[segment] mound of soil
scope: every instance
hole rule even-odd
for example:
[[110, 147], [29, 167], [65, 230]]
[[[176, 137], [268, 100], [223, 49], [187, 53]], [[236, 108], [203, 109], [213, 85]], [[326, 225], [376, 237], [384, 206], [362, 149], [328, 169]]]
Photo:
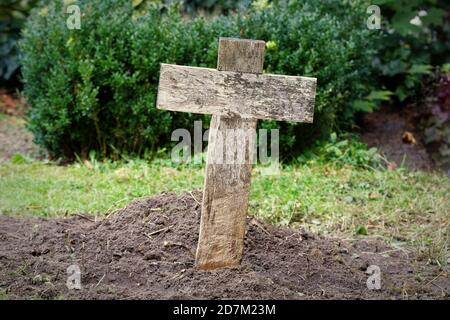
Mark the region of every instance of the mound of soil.
[[[437, 298], [449, 297], [450, 287], [448, 272], [419, 262], [405, 252], [391, 248], [378, 241], [348, 241], [322, 238], [302, 231], [268, 225], [249, 217], [243, 262], [241, 268], [210, 271], [198, 271], [194, 265], [194, 255], [198, 237], [200, 207], [197, 199], [201, 199], [201, 193], [179, 195], [166, 193], [156, 197], [136, 200], [127, 206], [98, 221], [86, 216], [53, 219], [19, 218], [0, 216], [0, 286], [8, 298], [131, 299], [316, 299]], [[67, 267], [75, 264], [81, 268], [81, 290], [69, 290], [67, 286]], [[368, 275], [366, 271], [369, 265], [379, 266], [381, 273], [381, 290], [369, 290], [367, 286]]]

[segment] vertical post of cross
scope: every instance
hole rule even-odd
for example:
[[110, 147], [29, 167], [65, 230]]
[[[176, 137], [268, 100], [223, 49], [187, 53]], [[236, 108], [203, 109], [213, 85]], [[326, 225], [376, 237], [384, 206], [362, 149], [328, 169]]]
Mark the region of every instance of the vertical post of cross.
[[[201, 222], [198, 246], [196, 256], [196, 265], [201, 269], [205, 270], [225, 267], [236, 267], [240, 265], [244, 243], [249, 192], [251, 182], [252, 162], [256, 135], [245, 136], [248, 140], [235, 143], [226, 143], [234, 140], [229, 135], [236, 134], [236, 130], [240, 132], [251, 130], [256, 132], [257, 120], [253, 118], [242, 118], [238, 115], [229, 116], [213, 115], [211, 119], [205, 182], [203, 196]], [[217, 70], [261, 74], [263, 70], [265, 47], [265, 41], [221, 38], [219, 44]], [[237, 159], [241, 142], [244, 142], [245, 159], [244, 163], [237, 161], [233, 163], [226, 162], [227, 157], [220, 159], [225, 151], [232, 158]]]
[[205, 184], [203, 198], [200, 232], [195, 264], [201, 269], [210, 269], [239, 266], [243, 250], [252, 166], [256, 149], [256, 131], [257, 119], [267, 119], [280, 121], [313, 122], [315, 96], [317, 79], [308, 77], [280, 75], [262, 75], [265, 46], [263, 41], [222, 38], [219, 41], [218, 66], [217, 70], [206, 68], [162, 64], [161, 68], [157, 104], [159, 109], [183, 112], [190, 112], [213, 115], [210, 128]]

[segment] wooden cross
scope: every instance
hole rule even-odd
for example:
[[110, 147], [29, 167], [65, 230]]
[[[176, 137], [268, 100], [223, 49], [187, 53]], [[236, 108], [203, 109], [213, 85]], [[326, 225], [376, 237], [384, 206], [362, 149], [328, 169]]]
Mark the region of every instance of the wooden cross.
[[[161, 68], [157, 104], [158, 109], [206, 114], [212, 114], [209, 137], [205, 183], [203, 197], [199, 239], [196, 257], [196, 264], [198, 268], [207, 270], [225, 267], [236, 267], [240, 265], [243, 250], [252, 166], [252, 141], [245, 142], [246, 155], [244, 163], [223, 163], [215, 158], [221, 155], [223, 149], [218, 140], [227, 141], [226, 137], [230, 129], [256, 130], [257, 119], [265, 119], [311, 123], [313, 119], [316, 85], [316, 78], [276, 75], [262, 75], [264, 61], [265, 41], [220, 38], [219, 45], [217, 70], [213, 69], [162, 64]], [[241, 146], [227, 145], [226, 153], [236, 153]]]

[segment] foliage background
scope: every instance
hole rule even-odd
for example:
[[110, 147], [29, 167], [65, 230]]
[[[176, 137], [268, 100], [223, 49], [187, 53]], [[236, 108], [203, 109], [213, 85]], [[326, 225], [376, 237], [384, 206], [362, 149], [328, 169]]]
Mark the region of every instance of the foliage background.
[[365, 7], [351, 1], [329, 1], [325, 4], [302, 0], [292, 1], [258, 1], [242, 13], [223, 15], [213, 18], [196, 17], [191, 20], [183, 16], [180, 5], [162, 5], [151, 2], [146, 3], [145, 14], [135, 9], [143, 5], [125, 0], [91, 1], [77, 1], [83, 13], [81, 30], [68, 30], [65, 23], [64, 6], [58, 3], [49, 5], [35, 11], [27, 23], [22, 43], [25, 92], [32, 108], [29, 115], [29, 127], [35, 135], [37, 143], [47, 148], [53, 156], [73, 158], [76, 153], [84, 157], [92, 150], [103, 156], [117, 156], [122, 153], [139, 155], [170, 145], [170, 134], [175, 128], [192, 126], [192, 120], [206, 117], [155, 110], [155, 101], [160, 62], [215, 68], [217, 53], [217, 40], [221, 36], [261, 39], [267, 42], [265, 72], [318, 77], [319, 82], [314, 126], [265, 122], [261, 125], [268, 128], [282, 127], [281, 151], [286, 155], [294, 155], [317, 139], [328, 136], [332, 130], [352, 128], [355, 113], [361, 111], [355, 101], [365, 99], [372, 90], [371, 62], [375, 53], [374, 39], [379, 35], [365, 28]]
[[17, 81], [18, 70], [20, 65], [19, 58], [18, 40], [20, 39], [20, 33], [22, 28], [31, 9], [38, 4], [38, 0], [2, 0], [0, 3], [0, 85], [6, 85], [6, 81], [12, 81], [13, 85], [18, 85]]
[[379, 5], [382, 9], [383, 35], [378, 45], [379, 53], [374, 61], [377, 77], [382, 86], [390, 91], [395, 95], [396, 101], [404, 101], [417, 95], [420, 91], [425, 77], [431, 74], [434, 69], [447, 69], [450, 62], [450, 2], [441, 0], [377, 0], [372, 2]]

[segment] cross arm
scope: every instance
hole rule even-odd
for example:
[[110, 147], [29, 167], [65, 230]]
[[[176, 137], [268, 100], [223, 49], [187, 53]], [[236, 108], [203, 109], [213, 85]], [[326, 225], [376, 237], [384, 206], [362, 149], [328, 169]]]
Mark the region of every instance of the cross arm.
[[190, 67], [166, 64], [162, 64], [160, 78], [157, 102], [157, 108], [166, 110], [226, 116], [239, 116], [243, 118], [266, 119], [282, 121], [288, 121], [312, 123], [313, 119], [316, 87], [316, 79], [307, 77], [245, 73], [229, 71], [219, 71], [208, 68]]

